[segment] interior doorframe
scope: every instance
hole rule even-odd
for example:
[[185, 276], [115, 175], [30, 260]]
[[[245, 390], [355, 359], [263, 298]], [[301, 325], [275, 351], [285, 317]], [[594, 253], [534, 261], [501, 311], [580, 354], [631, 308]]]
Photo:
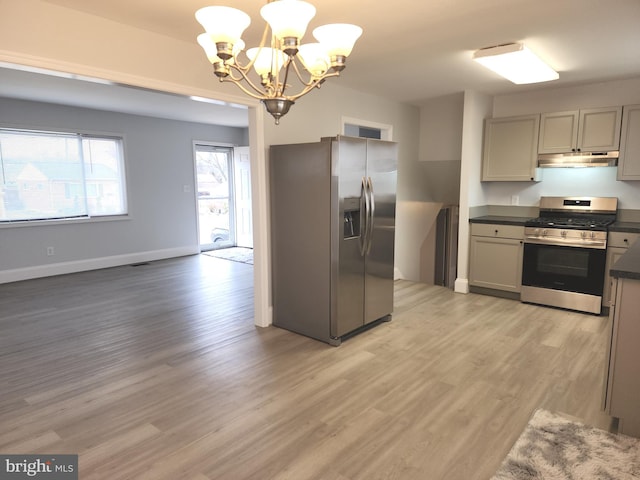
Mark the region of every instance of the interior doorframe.
[[63, 72], [143, 88], [182, 95], [209, 98], [248, 106], [248, 128], [252, 177], [252, 203], [254, 246], [254, 325], [267, 328], [272, 322], [272, 308], [270, 300], [270, 283], [268, 239], [269, 238], [267, 172], [265, 138], [264, 130], [265, 120], [264, 108], [258, 100], [195, 87], [187, 84], [177, 84], [147, 77], [142, 77], [121, 72], [68, 61], [37, 56], [6, 50], [0, 50], [0, 62], [18, 66], [50, 70], [54, 72]]
[[381, 132], [381, 140], [389, 141], [393, 141], [393, 126], [388, 124], [384, 124], [367, 120], [352, 118], [353, 117], [341, 116], [341, 130], [342, 134], [346, 134], [346, 125], [352, 125], [375, 129], [379, 129]]
[[252, 196], [252, 213], [254, 241], [254, 325], [262, 327], [266, 327], [272, 324], [273, 310], [270, 299], [270, 259], [268, 238], [269, 234], [269, 208], [268, 181], [265, 137], [264, 133], [265, 111], [262, 104], [258, 103], [249, 108], [249, 137]]

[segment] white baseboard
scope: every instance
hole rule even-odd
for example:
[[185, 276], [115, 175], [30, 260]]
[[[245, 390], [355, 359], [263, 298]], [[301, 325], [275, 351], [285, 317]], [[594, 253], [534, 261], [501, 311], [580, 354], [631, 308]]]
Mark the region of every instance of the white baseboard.
[[461, 293], [465, 294], [469, 293], [469, 283], [468, 279], [458, 278], [457, 278], [454, 284], [454, 291], [457, 293]]
[[183, 247], [142, 252], [81, 260], [7, 270], [0, 271], [0, 284], [50, 276], [66, 274], [99, 269], [170, 258], [191, 255], [200, 253], [199, 247], [195, 246]]

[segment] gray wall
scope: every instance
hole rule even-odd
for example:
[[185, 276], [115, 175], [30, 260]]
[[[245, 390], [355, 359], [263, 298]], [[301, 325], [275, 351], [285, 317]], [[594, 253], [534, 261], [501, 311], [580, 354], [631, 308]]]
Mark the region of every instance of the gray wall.
[[[125, 158], [128, 192], [129, 217], [120, 220], [59, 224], [45, 224], [22, 226], [0, 226], [0, 282], [51, 274], [191, 253], [198, 250], [193, 150], [193, 140], [239, 145], [247, 145], [247, 129], [199, 124], [12, 99], [0, 98], [0, 126], [63, 130], [78, 132], [117, 134], [124, 137]], [[55, 246], [55, 256], [46, 257], [46, 246]]]

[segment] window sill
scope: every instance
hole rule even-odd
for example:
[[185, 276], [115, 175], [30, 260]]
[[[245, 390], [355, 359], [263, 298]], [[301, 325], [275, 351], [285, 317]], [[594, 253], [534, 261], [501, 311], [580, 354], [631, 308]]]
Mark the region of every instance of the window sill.
[[80, 224], [89, 223], [95, 223], [117, 221], [131, 220], [131, 214], [123, 214], [121, 215], [112, 215], [88, 217], [59, 219], [41, 220], [30, 220], [7, 222], [0, 222], [0, 229], [20, 227], [28, 227], [58, 225]]

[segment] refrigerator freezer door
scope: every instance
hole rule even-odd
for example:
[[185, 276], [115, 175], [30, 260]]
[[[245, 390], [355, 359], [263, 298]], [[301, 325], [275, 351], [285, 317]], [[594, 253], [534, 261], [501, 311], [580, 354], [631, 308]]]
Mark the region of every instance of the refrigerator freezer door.
[[[366, 226], [361, 225], [360, 231], [361, 235], [357, 237], [345, 238], [344, 231], [340, 226], [344, 221], [344, 211], [356, 207], [360, 208], [366, 206], [362, 194], [366, 163], [366, 140], [358, 138], [341, 137], [333, 141], [332, 168], [332, 187], [336, 194], [331, 197], [336, 203], [332, 208], [332, 250], [331, 273], [332, 277], [331, 288], [332, 300], [331, 337], [340, 337], [362, 326], [364, 317], [364, 261], [361, 245], [365, 239]], [[361, 217], [366, 224], [365, 212], [361, 212]]]
[[397, 168], [397, 144], [393, 143], [374, 140], [367, 140], [367, 175], [370, 179], [370, 191], [373, 198], [372, 225], [370, 229], [370, 249], [365, 261], [365, 303], [364, 320], [365, 324], [389, 315], [393, 312], [395, 223]]

